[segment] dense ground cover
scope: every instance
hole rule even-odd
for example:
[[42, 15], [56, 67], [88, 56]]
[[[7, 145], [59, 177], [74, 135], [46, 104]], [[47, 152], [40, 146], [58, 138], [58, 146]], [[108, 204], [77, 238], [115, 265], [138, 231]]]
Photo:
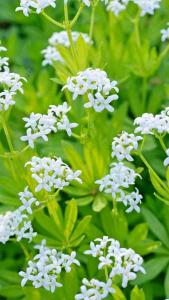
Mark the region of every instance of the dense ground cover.
[[0, 197], [0, 299], [49, 300], [98, 299], [131, 300], [161, 300], [169, 298], [169, 154], [169, 78], [169, 51], [168, 0], [137, 0], [89, 1], [29, 0], [0, 0]]

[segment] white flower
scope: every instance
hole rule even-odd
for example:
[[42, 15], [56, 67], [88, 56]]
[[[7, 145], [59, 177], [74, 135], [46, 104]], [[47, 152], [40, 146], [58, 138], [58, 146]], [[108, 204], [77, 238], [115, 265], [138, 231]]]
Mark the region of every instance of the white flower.
[[34, 247], [40, 252], [34, 256], [33, 260], [28, 262], [28, 266], [25, 272], [22, 271], [18, 273], [22, 278], [21, 285], [22, 287], [26, 285], [27, 281], [31, 281], [33, 286], [36, 288], [42, 287], [47, 290], [53, 293], [57, 288], [63, 286], [59, 281], [59, 276], [64, 269], [66, 272], [70, 272], [73, 264], [80, 265], [79, 261], [75, 260], [76, 252], [72, 252], [70, 255], [62, 253], [63, 252], [58, 252], [54, 249], [49, 249], [51, 248], [46, 247], [46, 242], [44, 239], [41, 244]]
[[55, 0], [20, 0], [20, 6], [16, 8], [16, 11], [23, 11], [23, 13], [26, 17], [27, 16], [33, 11], [34, 11], [38, 14], [42, 12], [46, 7], [50, 6], [55, 7], [56, 5]]
[[141, 10], [141, 16], [143, 16], [147, 14], [153, 15], [155, 10], [159, 8], [160, 6], [160, 4], [161, 0], [133, 0], [133, 2], [139, 6]]
[[107, 10], [113, 12], [117, 17], [121, 11], [125, 10], [129, 1], [130, 0], [112, 0], [108, 3], [107, 7]]
[[16, 236], [17, 241], [19, 241], [24, 238], [29, 240], [30, 241], [36, 236], [36, 232], [33, 232], [32, 224], [23, 210], [22, 206], [20, 207], [14, 211], [9, 211], [3, 215], [0, 215], [0, 242], [5, 244], [10, 238], [11, 237]]
[[167, 157], [164, 161], [164, 166], [168, 166], [169, 164], [169, 149], [166, 150]]
[[48, 141], [48, 135], [53, 132], [62, 131], [60, 130], [65, 130], [70, 137], [72, 134], [72, 129], [78, 126], [78, 124], [76, 123], [70, 123], [70, 122], [67, 116], [67, 112], [71, 109], [70, 108], [65, 101], [62, 105], [54, 106], [55, 105], [50, 106], [48, 110], [48, 114], [39, 114], [31, 113], [29, 117], [23, 118], [25, 122], [25, 128], [27, 128], [27, 130], [26, 135], [21, 137], [21, 140], [27, 142], [31, 148], [34, 148], [34, 144], [35, 142], [38, 138], [42, 138], [44, 141]]
[[134, 134], [130, 134], [126, 132], [122, 132], [119, 136], [114, 138], [112, 144], [112, 156], [113, 158], [116, 157], [118, 161], [123, 161], [121, 160], [126, 159], [129, 161], [133, 161], [133, 159], [131, 155], [131, 153], [133, 150], [137, 150], [139, 145], [138, 142], [143, 139], [142, 138], [141, 136], [135, 136]]
[[[91, 0], [82, 0], [82, 3], [87, 6], [90, 7], [91, 3]], [[108, 3], [108, 0], [100, 0], [106, 4]]]
[[[136, 278], [137, 272], [145, 273], [143, 266], [142, 268], [143, 261], [142, 257], [136, 253], [132, 249], [120, 248], [120, 242], [105, 236], [101, 239], [97, 239], [93, 242], [90, 243], [90, 247], [93, 246], [89, 251], [85, 251], [85, 254], [92, 255], [90, 256], [96, 257], [94, 249], [98, 248], [100, 250], [97, 255], [99, 260], [98, 269], [104, 269], [107, 265], [108, 275], [109, 279], [113, 280], [114, 276], [121, 275], [122, 279], [122, 283], [121, 283], [123, 288], [127, 287], [128, 281], [132, 280]], [[88, 290], [83, 285], [83, 290], [81, 289], [86, 297], [88, 296], [87, 292]], [[85, 280], [85, 286], [90, 286], [89, 282]], [[87, 299], [89, 298], [80, 298], [83, 293], [79, 295], [79, 297], [75, 299]], [[95, 294], [98, 291], [94, 289]], [[101, 298], [95, 298], [98, 299], [103, 299]]]
[[[63, 63], [64, 63], [64, 60], [60, 54], [57, 48], [60, 45], [68, 48], [69, 46], [70, 48], [70, 42], [66, 31], [62, 31], [60, 32], [56, 32], [52, 34], [48, 41], [49, 45], [43, 50], [41, 52], [44, 56], [44, 61], [43, 59], [42, 65], [55, 65], [53, 64], [57, 61]], [[73, 31], [72, 34], [72, 38], [75, 44], [80, 36], [81, 36], [87, 45], [92, 43], [90, 40], [89, 35], [84, 33]]]
[[32, 214], [32, 206], [34, 203], [37, 207], [39, 205], [39, 201], [37, 201], [37, 200], [29, 190], [28, 186], [26, 187], [25, 187], [24, 191], [19, 193], [19, 197], [22, 204], [22, 206], [20, 208], [21, 211], [25, 211], [29, 214]]
[[135, 119], [134, 124], [137, 125], [136, 130], [135, 128], [135, 133], [137, 133], [139, 132], [144, 135], [145, 134], [160, 134], [169, 133], [169, 114], [168, 112], [169, 108], [167, 107], [166, 109], [160, 112], [160, 114], [154, 115], [150, 113], [144, 113], [142, 116]]
[[139, 192], [137, 188], [136, 187], [135, 191], [128, 194], [126, 194], [123, 192], [120, 193], [118, 197], [117, 195], [117, 200], [118, 202], [122, 202], [125, 206], [129, 206], [130, 207], [126, 209], [126, 212], [129, 213], [133, 211], [134, 209], [138, 214], [140, 211], [140, 207], [137, 205], [141, 204], [141, 202], [142, 198], [143, 198], [141, 194], [139, 194]]
[[76, 295], [75, 298], [75, 300], [98, 300], [105, 299], [109, 294], [113, 294], [115, 291], [112, 287], [112, 283], [111, 279], [108, 279], [108, 281], [106, 283], [95, 279], [90, 280], [90, 281], [85, 278], [84, 278], [82, 282], [83, 284], [81, 287], [81, 293]]
[[169, 39], [169, 23], [167, 23], [167, 28], [166, 29], [162, 29], [161, 32], [161, 38], [162, 42], [164, 42]]
[[35, 191], [38, 192], [42, 190], [43, 189], [49, 192], [50, 192], [55, 189], [63, 189], [64, 187], [69, 185], [71, 181], [75, 180], [81, 183], [81, 179], [79, 177], [81, 173], [81, 171], [72, 171], [71, 168], [62, 161], [61, 158], [56, 159], [54, 158], [50, 158], [46, 157], [42, 158], [37, 157], [33, 157], [30, 161], [25, 164], [27, 165], [25, 166], [30, 165], [30, 170], [32, 173], [32, 178], [34, 178], [37, 184]]
[[142, 177], [134, 171], [134, 170], [130, 168], [125, 166], [122, 162], [117, 162], [119, 163], [113, 163], [111, 166], [110, 173], [94, 183], [99, 184], [99, 188], [100, 192], [104, 192], [112, 195], [112, 197], [117, 200], [115, 201], [122, 202], [125, 206], [129, 205], [129, 207], [126, 211], [126, 212], [130, 212], [134, 210], [138, 211], [139, 213], [140, 209], [137, 205], [141, 203], [142, 196], [139, 193], [137, 188], [135, 192], [132, 192], [128, 194], [126, 194], [126, 188], [127, 190], [130, 186], [135, 184], [135, 181], [136, 177]]
[[48, 47], [41, 51], [41, 52], [44, 56], [44, 59], [42, 63], [43, 66], [48, 65], [52, 65], [55, 64], [53, 63], [57, 61], [61, 62], [65, 62], [64, 61], [61, 56], [59, 52], [55, 47], [49, 46]]
[[[23, 93], [23, 82], [21, 81], [26, 81], [26, 79], [15, 73], [10, 72], [8, 60], [10, 59], [6, 57], [0, 57], [0, 112], [3, 111], [7, 111], [10, 107], [14, 105], [15, 103], [14, 97], [18, 91], [22, 93]], [[2, 51], [6, 51], [6, 48], [0, 46], [0, 52]]]
[[67, 79], [67, 83], [64, 87], [63, 89], [68, 89], [72, 94], [73, 92], [73, 100], [75, 100], [78, 96], [87, 95], [89, 102], [85, 103], [83, 107], [89, 108], [93, 107], [96, 112], [100, 112], [104, 110], [105, 109], [111, 112], [115, 109], [109, 104], [113, 101], [118, 99], [118, 94], [119, 90], [117, 87], [117, 83], [118, 82], [114, 81], [111, 82], [107, 75], [108, 74], [104, 71], [99, 69], [92, 69], [90, 68], [80, 72], [74, 77], [70, 77]]

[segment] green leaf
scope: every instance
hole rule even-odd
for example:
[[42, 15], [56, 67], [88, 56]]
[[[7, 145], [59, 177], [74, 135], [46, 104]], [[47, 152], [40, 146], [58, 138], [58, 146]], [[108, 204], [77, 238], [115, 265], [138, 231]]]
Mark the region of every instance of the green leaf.
[[40, 226], [43, 230], [43, 234], [47, 233], [46, 234], [46, 235], [50, 234], [51, 236], [56, 238], [57, 240], [62, 241], [64, 237], [62, 230], [58, 227], [57, 226], [53, 219], [48, 216], [42, 211], [41, 211], [36, 212], [35, 219], [36, 221]]
[[66, 238], [66, 239], [70, 239], [69, 238], [74, 228], [75, 223], [76, 223], [78, 212], [77, 206], [77, 202], [73, 199], [74, 200], [69, 201], [68, 205], [67, 205], [64, 218], [65, 226], [64, 234]]
[[92, 207], [95, 212], [99, 212], [104, 208], [105, 208], [107, 204], [107, 200], [104, 195], [104, 194], [99, 193], [94, 199]]
[[142, 213], [149, 226], [150, 229], [156, 237], [158, 237], [163, 244], [169, 249], [169, 235], [165, 228], [152, 212], [150, 212], [146, 207], [142, 208]]
[[72, 235], [71, 236], [70, 242], [72, 242], [77, 239], [83, 234], [84, 234], [88, 226], [91, 221], [92, 216], [91, 218], [91, 216], [85, 216], [79, 223], [75, 229]]
[[101, 212], [101, 220], [104, 231], [106, 234], [118, 240], [122, 243], [123, 243], [126, 238], [128, 232], [128, 228], [127, 221], [124, 215], [120, 212], [111, 211], [108, 207], [105, 207]]
[[118, 286], [113, 285], [114, 290], [115, 288], [115, 293], [112, 294], [114, 295], [112, 295], [114, 300], [127, 300], [125, 296], [121, 290]]
[[145, 223], [141, 223], [143, 224], [138, 224], [132, 231], [129, 236], [128, 241], [129, 245], [132, 247], [136, 242], [139, 236], [139, 241], [145, 240], [147, 236], [148, 232], [148, 225]]
[[165, 276], [164, 286], [165, 290], [165, 295], [168, 299], [169, 295], [169, 267], [168, 265], [167, 270]]
[[93, 202], [94, 197], [92, 196], [85, 196], [87, 197], [76, 198], [75, 200], [77, 201], [77, 205], [80, 206], [84, 206], [88, 205]]
[[138, 288], [139, 287], [135, 286], [132, 291], [130, 296], [130, 300], [145, 300], [145, 295], [143, 290]]

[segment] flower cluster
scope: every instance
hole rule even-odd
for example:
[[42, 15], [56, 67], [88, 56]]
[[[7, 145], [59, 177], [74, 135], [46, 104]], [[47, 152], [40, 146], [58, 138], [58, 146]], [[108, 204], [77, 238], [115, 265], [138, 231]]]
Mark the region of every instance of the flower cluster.
[[[64, 63], [64, 60], [57, 49], [58, 46], [60, 45], [68, 48], [69, 46], [70, 48], [70, 43], [67, 32], [66, 31], [62, 31], [60, 32], [56, 32], [48, 39], [49, 45], [43, 50], [42, 51], [43, 56], [44, 54], [44, 59], [42, 64], [45, 66], [46, 65], [53, 65], [56, 61]], [[72, 40], [76, 43], [80, 36], [82, 37], [86, 44], [91, 44], [90, 38], [89, 38], [88, 34], [83, 33], [74, 31], [72, 33]]]
[[[23, 93], [23, 87], [22, 89], [23, 84], [22, 81], [25, 80], [26, 82], [26, 79], [15, 73], [11, 72], [10, 72], [8, 60], [10, 60], [6, 57], [1, 57], [0, 55], [0, 112], [2, 111], [6, 111], [12, 106], [15, 104], [14, 96], [16, 95], [17, 91]], [[0, 46], [0, 52], [5, 51], [6, 51], [6, 48]]]
[[141, 10], [141, 16], [143, 16], [147, 14], [153, 15], [155, 10], [159, 8], [160, 6], [160, 4], [161, 0], [133, 0], [133, 2], [139, 6]]
[[26, 213], [31, 215], [32, 213], [32, 207], [33, 205], [38, 206], [39, 206], [40, 203], [39, 202], [29, 190], [28, 186], [26, 187], [25, 187], [24, 191], [19, 193], [19, 197], [22, 204], [22, 206], [20, 206], [20, 210], [23, 211], [27, 211], [25, 212], [28, 212]]
[[32, 12], [36, 12], [38, 14], [42, 12], [46, 7], [50, 6], [55, 7], [56, 5], [56, 0], [20, 0], [20, 6], [16, 8], [16, 11], [22, 11], [25, 16], [27, 16]]
[[23, 278], [21, 284], [22, 288], [28, 282], [26, 281], [31, 281], [33, 286], [36, 288], [42, 287], [49, 291], [54, 292], [56, 288], [63, 286], [58, 282], [60, 274], [65, 270], [67, 272], [71, 272], [71, 266], [74, 264], [78, 266], [80, 265], [79, 261], [75, 258], [76, 256], [76, 252], [73, 252], [69, 255], [61, 252], [57, 252], [55, 249], [51, 249], [46, 246], [46, 242], [44, 239], [41, 244], [34, 247], [40, 252], [33, 258], [33, 260], [28, 262], [28, 266], [26, 272], [20, 271], [19, 274]]
[[122, 280], [122, 287], [125, 288], [127, 287], [129, 281], [136, 279], [137, 273], [140, 272], [145, 273], [143, 266], [142, 268], [143, 261], [142, 257], [136, 253], [131, 249], [121, 248], [119, 241], [113, 239], [106, 236], [102, 237], [104, 238], [99, 238], [94, 241], [90, 243], [90, 249], [84, 252], [86, 255], [90, 255], [95, 258], [99, 259], [98, 269], [101, 270], [107, 269], [108, 279], [106, 283], [100, 282], [97, 280], [93, 279], [89, 281], [85, 279], [83, 281], [83, 285], [81, 288], [81, 294], [76, 295], [75, 299], [78, 300], [82, 299], [86, 300], [95, 299], [103, 299], [107, 297], [109, 293], [114, 293], [114, 289], [112, 288], [113, 280], [116, 276], [120, 276]]
[[5, 215], [0, 215], [0, 242], [5, 243], [10, 239], [10, 237], [16, 236], [17, 241], [19, 241], [24, 238], [29, 240], [30, 242], [36, 235], [36, 234], [33, 230], [31, 222], [29, 219], [29, 215], [33, 214], [32, 213], [32, 205], [33, 205], [39, 206], [39, 202], [37, 200], [29, 190], [27, 186], [23, 192], [19, 193], [19, 197], [22, 204], [19, 208], [14, 211], [9, 211], [4, 214]]
[[83, 284], [80, 289], [81, 291], [81, 293], [76, 295], [75, 298], [75, 300], [97, 300], [105, 299], [109, 294], [113, 294], [115, 291], [113, 287], [112, 289], [112, 281], [110, 278], [106, 283], [95, 279], [90, 280], [90, 281], [85, 278], [82, 281]]
[[112, 156], [113, 158], [116, 157], [118, 161], [123, 161], [121, 160], [126, 159], [129, 161], [133, 161], [133, 159], [131, 155], [131, 152], [138, 149], [139, 144], [138, 142], [143, 139], [142, 138], [141, 136], [135, 136], [134, 134], [130, 134], [126, 132], [122, 132], [119, 137], [115, 137], [113, 140], [112, 145]]
[[129, 0], [110, 0], [110, 1], [107, 6], [107, 10], [114, 13], [114, 15], [118, 16], [121, 11], [125, 10], [129, 2]]
[[167, 23], [167, 28], [166, 29], [162, 29], [161, 32], [161, 38], [162, 42], [164, 42], [169, 39], [169, 23]]
[[28, 142], [29, 146], [34, 149], [34, 143], [38, 138], [42, 138], [45, 141], [49, 140], [48, 139], [48, 135], [52, 132], [56, 132], [58, 131], [65, 130], [69, 136], [73, 135], [71, 129], [76, 127], [79, 125], [76, 123], [70, 123], [69, 119], [67, 115], [71, 108], [68, 106], [66, 102], [65, 101], [62, 105], [54, 106], [56, 105], [51, 105], [48, 110], [48, 114], [31, 113], [29, 117], [28, 118], [24, 118], [22, 119], [26, 122], [25, 126], [27, 129], [26, 136], [22, 136], [20, 140]]
[[96, 112], [100, 112], [106, 109], [111, 112], [115, 111], [114, 110], [112, 106], [110, 104], [111, 102], [118, 99], [118, 95], [119, 90], [117, 86], [117, 81], [113, 81], [111, 82], [107, 75], [108, 74], [104, 71], [99, 69], [92, 69], [90, 68], [78, 73], [77, 76], [73, 77], [69, 77], [67, 80], [67, 84], [65, 85], [63, 89], [68, 89], [72, 94], [73, 92], [73, 100], [74, 100], [79, 96], [87, 95], [87, 97], [89, 102], [85, 103], [84, 106], [85, 108], [89, 108], [93, 107]]
[[166, 108], [166, 109], [160, 112], [160, 114], [153, 115], [152, 113], [144, 113], [142, 116], [135, 119], [134, 124], [137, 125], [135, 132], [138, 133], [138, 132], [144, 135], [145, 134], [160, 134], [169, 133], [169, 107]]
[[61, 160], [61, 158], [56, 158], [58, 159], [46, 157], [41, 158], [37, 157], [33, 156], [35, 157], [32, 157], [31, 161], [27, 162], [25, 166], [30, 165], [30, 170], [32, 173], [32, 177], [37, 183], [37, 185], [35, 191], [36, 192], [43, 190], [50, 192], [55, 189], [60, 190], [69, 185], [71, 181], [75, 180], [76, 181], [81, 183], [81, 179], [79, 177], [81, 173], [82, 172], [78, 170], [74, 172], [70, 167]]
[[100, 192], [104, 191], [106, 193], [111, 194], [114, 199], [119, 202], [122, 202], [125, 206], [129, 206], [129, 207], [126, 211], [126, 212], [130, 212], [134, 210], [138, 212], [140, 211], [140, 209], [138, 205], [139, 203], [140, 205], [142, 197], [143, 196], [139, 195], [137, 188], [134, 192], [130, 193], [127, 193], [126, 189], [135, 184], [135, 181], [136, 177], [142, 177], [134, 171], [134, 170], [126, 166], [121, 162], [117, 162], [119, 163], [112, 163], [110, 166], [110, 173], [101, 179], [96, 181], [96, 184], [99, 184], [99, 188]]

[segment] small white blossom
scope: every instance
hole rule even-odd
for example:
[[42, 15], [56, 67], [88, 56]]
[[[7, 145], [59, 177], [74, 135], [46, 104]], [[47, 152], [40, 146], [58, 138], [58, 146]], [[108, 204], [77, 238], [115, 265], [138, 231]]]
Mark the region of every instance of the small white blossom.
[[166, 110], [161, 111], [160, 114], [154, 115], [150, 113], [144, 113], [142, 116], [135, 119], [134, 124], [137, 125], [136, 130], [135, 128], [135, 133], [139, 133], [138, 132], [144, 135], [145, 134], [160, 134], [169, 133], [169, 109], [168, 107], [164, 109]]
[[118, 94], [119, 90], [117, 86], [117, 82], [113, 81], [111, 82], [107, 75], [108, 74], [104, 71], [99, 69], [92, 69], [90, 68], [78, 73], [77, 76], [73, 77], [69, 77], [67, 80], [67, 84], [65, 85], [63, 89], [68, 89], [72, 94], [73, 92], [73, 100], [74, 100], [79, 96], [87, 95], [88, 101], [90, 101], [86, 103], [85, 102], [84, 107], [89, 108], [93, 107], [96, 112], [100, 112], [104, 110], [105, 109], [111, 112], [115, 109], [110, 105], [112, 101], [114, 101], [118, 99]]
[[[91, 0], [82, 0], [82, 2], [85, 6], [90, 7], [91, 3]], [[103, 1], [106, 5], [108, 2], [108, 0], [101, 0], [102, 3]]]
[[169, 23], [167, 23], [167, 28], [166, 29], [162, 29], [161, 32], [161, 38], [162, 42], [164, 42], [169, 39]]
[[32, 206], [34, 203], [37, 207], [39, 204], [39, 202], [33, 195], [29, 190], [28, 185], [24, 190], [24, 191], [19, 193], [19, 197], [22, 204], [22, 206], [20, 208], [21, 211], [25, 211], [29, 214], [32, 214]]
[[160, 4], [161, 0], [133, 0], [133, 2], [139, 6], [141, 10], [141, 16], [143, 16], [147, 14], [153, 15], [155, 10], [159, 8], [160, 6]]
[[[0, 57], [0, 104], [0, 112], [2, 111], [6, 111], [12, 106], [16, 103], [15, 102], [14, 98], [17, 92], [19, 92], [23, 93], [23, 81], [26, 81], [26, 79], [15, 73], [10, 72], [8, 60], [10, 60], [6, 57]], [[6, 48], [0, 46], [0, 52], [2, 51], [6, 51]]]
[[139, 206], [141, 203], [143, 196], [141, 194], [140, 195], [138, 190], [136, 187], [135, 191], [128, 194], [125, 194], [122, 190], [119, 197], [117, 195], [117, 200], [118, 202], [122, 202], [125, 206], [129, 206], [130, 207], [126, 209], [126, 212], [129, 213], [133, 211], [136, 211], [138, 213], [140, 212], [140, 208]]
[[79, 177], [81, 173], [81, 171], [72, 171], [71, 168], [62, 161], [61, 158], [56, 159], [47, 157], [41, 158], [37, 157], [33, 157], [30, 161], [25, 164], [27, 165], [25, 166], [30, 165], [30, 170], [32, 173], [32, 179], [33, 177], [37, 184], [35, 191], [38, 192], [42, 190], [43, 189], [49, 192], [50, 192], [54, 189], [58, 189], [60, 190], [69, 185], [71, 181], [75, 180], [76, 181], [80, 183], [81, 183], [81, 179]]
[[134, 192], [130, 194], [126, 194], [126, 189], [135, 184], [135, 181], [136, 177], [142, 177], [134, 171], [134, 170], [130, 168], [125, 166], [122, 162], [117, 162], [119, 163], [114, 163], [111, 165], [110, 172], [109, 174], [105, 176], [101, 179], [96, 181], [97, 182], [94, 183], [99, 184], [99, 188], [100, 192], [104, 192], [112, 195], [112, 197], [117, 200], [115, 201], [122, 202], [125, 206], [130, 205], [126, 212], [130, 212], [135, 209], [138, 213], [140, 209], [139, 210], [138, 204], [141, 203], [142, 196], [138, 193], [138, 191], [136, 188], [136, 192]]
[[75, 258], [76, 256], [76, 252], [73, 252], [69, 255], [61, 252], [57, 252], [55, 249], [51, 249], [46, 246], [46, 242], [44, 239], [41, 244], [34, 247], [40, 252], [34, 256], [33, 260], [28, 262], [28, 266], [25, 272], [22, 271], [18, 273], [22, 278], [21, 285], [22, 287], [26, 285], [27, 281], [31, 281], [33, 286], [36, 288], [42, 287], [47, 290], [53, 293], [57, 288], [63, 285], [59, 282], [59, 277], [61, 273], [65, 270], [66, 272], [70, 272], [73, 264], [78, 266], [80, 265], [79, 261]]
[[41, 52], [44, 56], [44, 59], [42, 63], [43, 66], [48, 65], [53, 65], [55, 61], [61, 62], [63, 63], [64, 61], [61, 56], [59, 52], [55, 47], [49, 46], [48, 47], [41, 51]]
[[137, 150], [139, 145], [138, 142], [143, 139], [142, 138], [141, 136], [135, 136], [134, 134], [130, 134], [126, 132], [122, 132], [119, 136], [114, 138], [112, 144], [112, 156], [113, 158], [116, 157], [118, 161], [121, 161], [125, 159], [129, 161], [133, 161], [133, 159], [131, 155], [131, 153], [133, 150]]
[[80, 289], [81, 289], [81, 293], [76, 295], [75, 298], [75, 300], [99, 300], [107, 298], [109, 294], [111, 294], [115, 293], [115, 291], [112, 287], [112, 281], [110, 278], [106, 283], [95, 279], [90, 280], [90, 281], [85, 278], [82, 281], [83, 284]]
[[10, 238], [11, 237], [16, 236], [17, 241], [19, 241], [24, 238], [29, 240], [30, 241], [36, 236], [36, 232], [33, 232], [32, 224], [28, 218], [28, 215], [24, 212], [22, 207], [20, 207], [14, 211], [9, 211], [3, 215], [0, 215], [0, 242], [5, 244]]
[[21, 137], [21, 140], [27, 142], [31, 148], [34, 148], [34, 144], [35, 142], [38, 138], [42, 138], [44, 141], [48, 141], [48, 135], [53, 132], [61, 131], [63, 130], [67, 132], [68, 136], [72, 136], [72, 129], [78, 126], [78, 124], [76, 123], [70, 123], [70, 122], [67, 116], [67, 112], [71, 109], [70, 108], [65, 101], [62, 105], [58, 105], [58, 106], [51, 105], [48, 110], [48, 114], [39, 114], [31, 113], [29, 117], [23, 118], [25, 122], [25, 128], [27, 128], [26, 135]]
[[56, 5], [55, 0], [20, 0], [20, 6], [16, 8], [16, 11], [22, 11], [25, 16], [27, 16], [32, 12], [36, 12], [38, 14], [42, 12], [46, 7], [50, 6], [55, 7]]
[[110, 0], [107, 6], [107, 10], [112, 12], [117, 16], [118, 16], [120, 12], [126, 9], [127, 5], [129, 2], [129, 0]]
[[[59, 45], [63, 46], [67, 48], [70, 47], [70, 43], [67, 32], [66, 31], [62, 31], [60, 32], [56, 32], [52, 34], [48, 41], [49, 45], [43, 50], [41, 52], [44, 56], [44, 61], [43, 59], [42, 65], [54, 65], [55, 62], [59, 62], [64, 63], [64, 60], [60, 54], [57, 48]], [[73, 31], [72, 34], [72, 40], [73, 40], [75, 44], [80, 36], [81, 36], [87, 45], [92, 43], [90, 40], [89, 35], [84, 33]]]

